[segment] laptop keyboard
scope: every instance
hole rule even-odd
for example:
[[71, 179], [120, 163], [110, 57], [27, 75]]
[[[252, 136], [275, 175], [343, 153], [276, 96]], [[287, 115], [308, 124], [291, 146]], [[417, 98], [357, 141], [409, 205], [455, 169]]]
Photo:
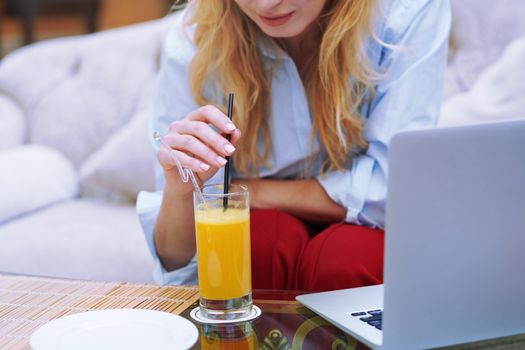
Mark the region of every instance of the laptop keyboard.
[[382, 330], [382, 314], [383, 310], [379, 309], [375, 309], [377, 310], [373, 310], [357, 312], [352, 313], [351, 316], [355, 317], [359, 317], [360, 320], [379, 330]]

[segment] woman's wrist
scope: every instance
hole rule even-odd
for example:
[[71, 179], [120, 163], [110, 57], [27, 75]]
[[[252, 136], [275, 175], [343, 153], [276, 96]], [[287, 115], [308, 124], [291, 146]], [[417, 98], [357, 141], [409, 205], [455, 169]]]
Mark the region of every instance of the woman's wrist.
[[167, 175], [165, 171], [165, 177], [166, 181], [164, 185], [163, 194], [165, 198], [172, 198], [175, 200], [180, 199], [184, 200], [192, 197], [193, 191], [193, 187], [189, 180], [187, 183], [183, 182], [177, 171], [177, 175], [172, 173]]
[[192, 201], [193, 197], [193, 187], [188, 183], [180, 184], [182, 185], [173, 186], [167, 183], [166, 183], [163, 190], [163, 197], [169, 199], [170, 202], [173, 201], [181, 202]]

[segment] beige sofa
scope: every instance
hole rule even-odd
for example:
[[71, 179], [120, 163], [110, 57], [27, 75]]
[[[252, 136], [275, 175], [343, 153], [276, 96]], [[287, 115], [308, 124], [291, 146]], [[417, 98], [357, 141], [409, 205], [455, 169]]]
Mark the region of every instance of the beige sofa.
[[0, 225], [0, 271], [101, 280], [152, 281], [151, 272], [153, 264], [134, 209], [134, 202], [139, 189], [154, 189], [153, 167], [154, 157], [147, 135], [150, 106], [159, 65], [159, 57], [163, 38], [170, 25], [170, 17], [161, 20], [106, 32], [39, 43], [19, 50], [6, 57], [0, 64]]
[[[6, 57], [0, 64], [0, 271], [98, 280], [150, 282], [153, 265], [135, 213], [134, 203], [138, 190], [152, 190], [154, 181], [153, 166], [154, 156], [147, 138], [151, 99], [154, 91], [162, 39], [172, 21], [169, 17], [158, 21], [100, 33], [39, 43], [19, 50]], [[525, 54], [525, 26], [521, 23], [525, 13], [525, 2], [518, 0], [455, 0], [453, 4], [456, 51], [452, 53], [447, 73], [443, 109], [440, 121], [441, 126], [523, 117], [525, 88], [525, 71], [521, 62]]]

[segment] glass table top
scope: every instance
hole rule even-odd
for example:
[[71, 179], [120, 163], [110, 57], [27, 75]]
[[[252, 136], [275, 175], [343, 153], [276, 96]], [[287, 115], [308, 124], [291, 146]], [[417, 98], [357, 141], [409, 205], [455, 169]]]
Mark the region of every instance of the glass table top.
[[294, 298], [302, 292], [296, 291], [284, 291], [258, 290], [253, 293], [254, 304], [261, 308], [263, 314], [258, 318], [252, 321], [238, 323], [217, 325], [211, 324], [201, 324], [193, 320], [190, 316], [191, 310], [198, 306], [198, 302], [189, 307], [181, 315], [194, 323], [199, 328], [199, 339], [193, 349], [259, 349], [263, 350], [312, 349], [336, 349], [340, 350], [355, 349], [367, 349], [363, 344], [358, 343], [349, 335], [343, 332], [300, 304]]

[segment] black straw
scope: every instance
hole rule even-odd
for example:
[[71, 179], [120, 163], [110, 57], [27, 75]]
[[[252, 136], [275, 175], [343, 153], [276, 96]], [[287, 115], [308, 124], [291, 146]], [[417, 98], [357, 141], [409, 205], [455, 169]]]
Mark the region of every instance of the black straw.
[[[223, 204], [223, 210], [226, 210], [228, 206], [228, 198], [226, 194], [229, 192], [230, 165], [230, 156], [226, 156], [226, 163], [224, 173], [224, 183], [223, 187], [224, 191]], [[233, 109], [234, 95], [233, 93], [229, 93], [228, 106], [228, 108], [227, 115], [230, 120], [232, 120]], [[231, 139], [231, 134], [227, 134], [225, 139], [227, 139], [229, 143]]]

